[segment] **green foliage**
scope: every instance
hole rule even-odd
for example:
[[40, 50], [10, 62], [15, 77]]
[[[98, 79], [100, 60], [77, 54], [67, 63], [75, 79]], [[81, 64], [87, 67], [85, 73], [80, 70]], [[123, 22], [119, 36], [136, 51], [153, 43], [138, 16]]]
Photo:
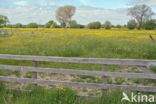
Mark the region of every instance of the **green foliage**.
[[121, 84], [125, 81], [123, 78], [115, 78], [116, 84], [120, 85]]
[[22, 28], [24, 26], [20, 23], [18, 23], [14, 26], [17, 28]]
[[111, 29], [111, 22], [110, 21], [106, 21], [103, 25], [104, 28], [107, 29]]
[[92, 22], [90, 23], [86, 26], [90, 29], [100, 29], [101, 27], [101, 23], [99, 22]]
[[81, 25], [80, 23], [80, 28], [85, 28], [85, 25]]
[[134, 20], [129, 20], [127, 24], [127, 28], [133, 30], [131, 29], [135, 29], [137, 25], [136, 21]]
[[150, 69], [154, 72], [156, 73], [156, 66], [151, 66]]
[[121, 25], [117, 24], [119, 25], [116, 25], [116, 28], [121, 28]]
[[29, 28], [38, 28], [38, 24], [36, 23], [30, 23], [26, 26]]
[[33, 73], [31, 72], [27, 72], [24, 77], [25, 78], [32, 78], [33, 77]]
[[48, 22], [47, 22], [44, 27], [47, 28], [58, 28], [58, 27], [57, 23], [52, 20]]
[[7, 24], [6, 26], [7, 28], [11, 28], [14, 27], [10, 24]]
[[69, 23], [70, 28], [81, 28], [81, 25], [79, 24], [77, 24], [76, 20], [73, 20], [70, 22]]
[[6, 94], [5, 87], [3, 83], [4, 82], [0, 82], [0, 104], [5, 104], [5, 100]]
[[152, 30], [156, 29], [156, 19], [152, 19], [154, 20], [148, 20], [143, 23], [142, 28], [148, 30]]
[[128, 25], [123, 25], [124, 28], [128, 27], [126, 26]]
[[9, 21], [8, 17], [3, 15], [0, 15], [0, 27], [6, 26], [6, 25]]

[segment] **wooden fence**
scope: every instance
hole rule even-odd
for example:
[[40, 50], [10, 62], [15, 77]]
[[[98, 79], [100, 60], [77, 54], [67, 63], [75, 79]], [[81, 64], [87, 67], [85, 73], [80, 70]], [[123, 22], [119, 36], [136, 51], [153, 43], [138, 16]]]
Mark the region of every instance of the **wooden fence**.
[[[33, 76], [33, 78], [13, 78], [4, 76], [0, 76], [0, 80], [2, 81], [11, 82], [30, 83], [37, 85], [37, 84], [41, 84], [52, 85], [57, 84], [65, 86], [80, 87], [92, 88], [107, 89], [115, 89], [126, 90], [139, 91], [156, 92], [156, 86], [137, 86], [123, 85], [107, 84], [107, 77], [113, 77], [132, 78], [136, 78], [151, 79], [155, 79], [156, 81], [156, 74], [152, 73], [152, 71], [148, 69], [148, 66], [156, 66], [156, 60], [146, 60], [126, 59], [113, 59], [93, 58], [75, 58], [59, 57], [55, 57], [37, 56], [9, 55], [0, 54], [0, 59], [4, 59], [23, 60], [29, 60], [33, 61], [33, 66], [35, 67], [14, 66], [10, 65], [0, 65], [0, 69], [5, 70], [9, 70], [26, 71], [30, 71], [34, 73]], [[41, 80], [37, 79], [37, 72], [46, 72], [51, 73], [68, 74], [81, 75], [98, 76], [102, 76], [103, 78], [103, 84], [88, 83], [84, 83], [70, 82], [61, 81], [51, 80], [53, 81], [45, 80]], [[79, 63], [98, 64], [103, 64], [103, 71], [92, 71], [76, 70], [66, 69], [46, 68], [41, 68], [37, 67], [37, 61], [41, 61], [60, 62], [64, 62]], [[108, 64], [123, 65], [134, 65], [139, 67], [142, 68], [145, 73], [131, 73], [111, 72], [107, 72], [107, 65], [110, 65]]]

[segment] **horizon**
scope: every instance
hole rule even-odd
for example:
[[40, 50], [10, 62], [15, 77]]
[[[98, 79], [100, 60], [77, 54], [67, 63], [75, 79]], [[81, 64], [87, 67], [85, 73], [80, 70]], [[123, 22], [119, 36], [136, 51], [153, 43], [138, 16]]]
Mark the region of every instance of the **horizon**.
[[[55, 12], [58, 7], [68, 5], [72, 5], [76, 7], [77, 9], [75, 14], [72, 19], [72, 20], [76, 20], [79, 23], [85, 25], [91, 22], [98, 21], [102, 23], [103, 23], [107, 20], [108, 20], [114, 25], [120, 24], [122, 25], [126, 24], [129, 19], [131, 19], [131, 17], [129, 16], [127, 16], [127, 12], [126, 12], [128, 8], [134, 5], [145, 4], [151, 7], [152, 10], [155, 14], [156, 12], [156, 2], [153, 0], [135, 0], [135, 3], [134, 0], [117, 0], [119, 1], [112, 0], [106, 1], [102, 0], [98, 0], [98, 2], [94, 0], [33, 0], [35, 1], [27, 0], [0, 0], [0, 14], [8, 17], [11, 24], [21, 23], [24, 25], [25, 25], [32, 22], [43, 25], [50, 20], [53, 20], [57, 22], [58, 23], [55, 18]], [[153, 17], [153, 19], [156, 19], [156, 13]]]

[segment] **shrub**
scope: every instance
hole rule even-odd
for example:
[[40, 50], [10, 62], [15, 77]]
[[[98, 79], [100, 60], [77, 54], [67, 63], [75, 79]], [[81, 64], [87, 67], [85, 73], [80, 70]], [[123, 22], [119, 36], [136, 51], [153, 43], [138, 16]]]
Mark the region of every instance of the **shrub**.
[[10, 28], [14, 27], [10, 24], [9, 23], [6, 27]]
[[105, 29], [111, 29], [111, 22], [110, 21], [106, 21], [103, 26]]
[[22, 28], [23, 27], [21, 23], [17, 23], [15, 27], [18, 28]]
[[90, 29], [100, 29], [101, 27], [101, 23], [99, 22], [92, 22], [90, 23], [86, 26]]
[[127, 24], [127, 28], [133, 30], [131, 29], [135, 29], [137, 25], [136, 21], [134, 20], [129, 20]]
[[50, 23], [46, 23], [44, 27], [46, 28], [50, 28], [51, 24]]
[[44, 27], [47, 28], [57, 28], [58, 27], [57, 23], [52, 20], [48, 22], [47, 22]]
[[80, 24], [76, 24], [78, 23], [74, 20], [73, 19], [70, 23], [69, 21], [70, 28], [80, 28]]
[[80, 28], [85, 28], [85, 25], [80, 25]]
[[144, 25], [141, 27], [147, 30], [152, 30], [156, 29], [156, 19], [154, 20], [148, 20], [142, 24]]
[[119, 25], [116, 25], [116, 28], [121, 28], [121, 25], [117, 24]]
[[26, 26], [29, 28], [38, 28], [38, 24], [36, 23], [31, 23]]

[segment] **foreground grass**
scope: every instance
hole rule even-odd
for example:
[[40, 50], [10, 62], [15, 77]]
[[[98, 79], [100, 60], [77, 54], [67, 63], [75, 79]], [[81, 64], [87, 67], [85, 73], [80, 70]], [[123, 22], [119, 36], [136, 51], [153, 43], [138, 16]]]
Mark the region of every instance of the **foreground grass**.
[[[0, 84], [0, 104], [122, 104], [147, 104], [145, 103], [132, 103], [125, 101], [121, 102], [122, 96], [122, 91], [109, 91], [106, 93], [101, 97], [88, 100], [82, 99], [84, 98], [77, 97], [76, 92], [75, 92], [68, 88], [64, 88], [56, 89], [57, 88], [49, 89], [45, 89], [41, 87], [38, 87], [32, 90], [32, 92], [25, 92], [9, 90], [6, 90], [4, 85], [1, 82]], [[125, 92], [128, 94], [130, 94], [130, 92]], [[135, 94], [137, 93], [135, 92], [134, 92]], [[156, 103], [152, 103], [155, 104], [156, 104]]]

